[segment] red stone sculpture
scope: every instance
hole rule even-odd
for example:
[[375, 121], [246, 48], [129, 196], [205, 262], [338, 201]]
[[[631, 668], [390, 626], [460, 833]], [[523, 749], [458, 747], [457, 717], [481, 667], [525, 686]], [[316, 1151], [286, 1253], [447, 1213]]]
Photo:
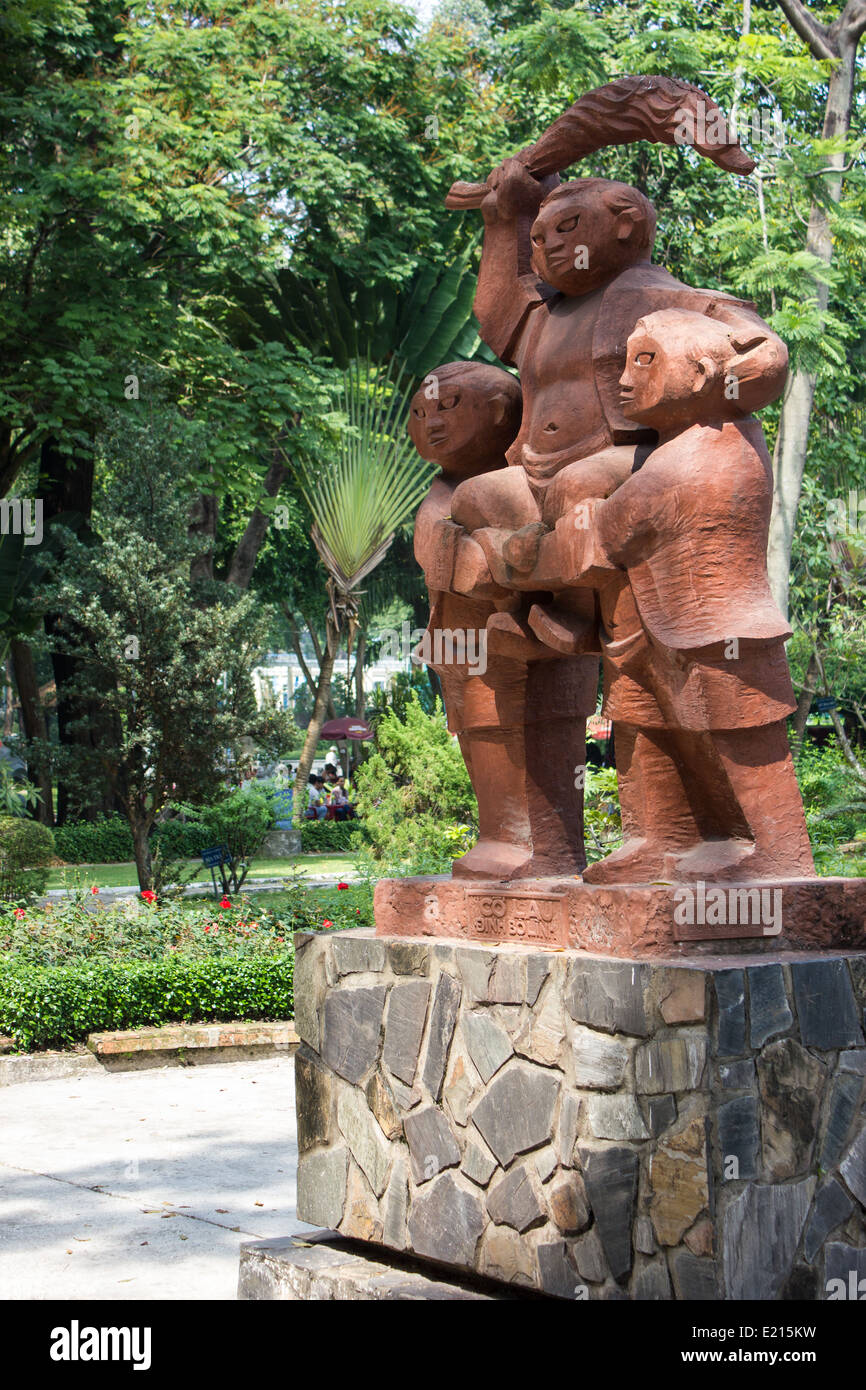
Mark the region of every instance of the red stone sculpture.
[[512, 653], [488, 643], [488, 631], [514, 599], [490, 578], [480, 546], [451, 520], [454, 493], [469, 478], [507, 478], [505, 454], [521, 423], [521, 391], [516, 378], [496, 367], [460, 361], [433, 369], [411, 402], [409, 431], [419, 453], [442, 468], [415, 519], [415, 551], [430, 590], [431, 614], [421, 653], [441, 678], [450, 731], [457, 734], [479, 805], [479, 842], [454, 864], [454, 873], [464, 878], [495, 879], [577, 872], [584, 864], [581, 792], [572, 771], [585, 757], [585, 716], [596, 708], [597, 659], [563, 658], [537, 641], [521, 639]]
[[754, 355], [766, 356], [766, 332], [741, 333], [694, 312], [671, 308], [640, 319], [627, 343], [627, 362], [621, 381], [624, 414], [656, 430], [659, 442], [639, 469], [613, 495], [583, 511], [560, 553], [565, 584], [592, 581], [599, 589], [605, 674], [605, 713], [615, 722], [617, 768], [625, 843], [621, 849], [585, 872], [589, 882], [677, 881], [800, 877], [815, 872], [784, 721], [796, 706], [784, 651], [791, 630], [772, 598], [767, 580], [766, 551], [772, 495], [772, 469], [760, 424], [744, 410]]
[[438, 628], [485, 627], [488, 671], [482, 676], [439, 663], [451, 728], [458, 733], [479, 801], [482, 839], [453, 872], [495, 880], [581, 872], [585, 863], [580, 840], [585, 718], [595, 708], [597, 651], [604, 653], [605, 711], [613, 718], [625, 841], [623, 849], [584, 872], [587, 883], [802, 877], [815, 873], [783, 722], [794, 706], [783, 643], [791, 633], [769, 594], [765, 553], [773, 481], [762, 432], [752, 413], [780, 395], [787, 371], [787, 350], [749, 304], [715, 291], [690, 288], [651, 262], [656, 220], [653, 207], [636, 188], [592, 177], [559, 184], [557, 171], [595, 149], [640, 138], [674, 143], [686, 114], [701, 111], [700, 129], [716, 131], [699, 149], [726, 170], [746, 174], [753, 166], [728, 134], [718, 108], [699, 90], [667, 78], [622, 79], [579, 100], [534, 146], [497, 166], [484, 185], [453, 185], [448, 205], [481, 207], [486, 229], [475, 307], [484, 340], [520, 376], [522, 410], [515, 381], [495, 369], [459, 363], [435, 370], [439, 400], [417, 393], [410, 430], [420, 452], [443, 469], [418, 517], [416, 551], [432, 593], [431, 634]]

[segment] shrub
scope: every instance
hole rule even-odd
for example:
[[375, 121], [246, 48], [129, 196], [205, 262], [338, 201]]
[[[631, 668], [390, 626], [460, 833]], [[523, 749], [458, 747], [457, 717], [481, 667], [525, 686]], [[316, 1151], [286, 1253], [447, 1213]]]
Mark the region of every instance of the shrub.
[[18, 900], [43, 893], [48, 878], [47, 865], [55, 854], [55, 844], [52, 832], [39, 822], [16, 816], [2, 816], [0, 820], [0, 898]]
[[288, 1019], [293, 1015], [293, 953], [290, 944], [278, 955], [243, 958], [219, 957], [200, 959], [179, 955], [152, 961], [86, 961], [61, 966], [34, 968], [14, 964], [0, 976], [0, 1031], [10, 1035], [19, 1050], [69, 1046], [84, 1039], [90, 1032], [160, 1026], [165, 1023], [239, 1019]]
[[[213, 899], [190, 901], [172, 897], [163, 902], [146, 903], [138, 897], [108, 908], [94, 899], [90, 893], [80, 889], [54, 904], [30, 909], [6, 907], [0, 914], [0, 959], [33, 966], [58, 965], [99, 958], [127, 962], [133, 959], [154, 960], [175, 953], [210, 957], [218, 954], [261, 955], [279, 950], [291, 930], [296, 913], [300, 924], [307, 925], [306, 898], [313, 891], [303, 887], [296, 900], [287, 894], [286, 911], [278, 913], [245, 898], [224, 908]], [[317, 907], [309, 909], [316, 916]]]
[[431, 715], [425, 712], [415, 693], [407, 701], [402, 720], [393, 710], [380, 719], [376, 730], [377, 750], [357, 769], [354, 780], [358, 791], [358, 806], [375, 861], [393, 873], [448, 871], [457, 845], [462, 851], [469, 847], [477, 828], [477, 806], [457, 740], [449, 734], [440, 702]]
[[[54, 833], [57, 854], [67, 863], [106, 863], [130, 861], [133, 857], [133, 842], [128, 822], [120, 816], [110, 816], [91, 822], [72, 822], [57, 828]], [[174, 818], [156, 823], [152, 835], [154, 846], [158, 846], [164, 859], [196, 858], [212, 841], [207, 839], [207, 831], [196, 821]]]
[[302, 851], [306, 853], [338, 853], [351, 852], [358, 848], [365, 836], [363, 822], [348, 821], [302, 821], [301, 826], [301, 841]]
[[133, 840], [127, 821], [119, 816], [101, 817], [93, 822], [71, 822], [57, 827], [54, 833], [57, 855], [67, 863], [97, 863], [122, 862], [133, 858]]
[[207, 832], [199, 823], [174, 818], [156, 823], [152, 835], [152, 840], [165, 859], [181, 860], [198, 857], [203, 849], [208, 847], [212, 842], [207, 837]]
[[263, 793], [251, 788], [233, 790], [218, 803], [205, 808], [183, 807], [206, 841], [202, 847], [219, 846], [227, 849], [228, 857], [219, 869], [224, 890], [237, 893], [244, 881], [254, 858], [259, 851], [273, 820], [268, 798]]

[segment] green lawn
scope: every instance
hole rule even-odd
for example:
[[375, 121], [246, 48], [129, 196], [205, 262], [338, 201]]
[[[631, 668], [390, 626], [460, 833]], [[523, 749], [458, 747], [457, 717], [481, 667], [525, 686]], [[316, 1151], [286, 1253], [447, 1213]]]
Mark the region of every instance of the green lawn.
[[[256, 860], [248, 876], [248, 881], [264, 878], [285, 877], [296, 869], [308, 878], [352, 875], [355, 868], [354, 855], [330, 856], [305, 853], [293, 859]], [[83, 865], [69, 865], [62, 868], [52, 868], [49, 872], [48, 888], [70, 888], [80, 883], [86, 886], [117, 887], [138, 884], [134, 861], [120, 863]], [[211, 886], [210, 871], [198, 860], [188, 860], [187, 870], [197, 869], [194, 881]]]

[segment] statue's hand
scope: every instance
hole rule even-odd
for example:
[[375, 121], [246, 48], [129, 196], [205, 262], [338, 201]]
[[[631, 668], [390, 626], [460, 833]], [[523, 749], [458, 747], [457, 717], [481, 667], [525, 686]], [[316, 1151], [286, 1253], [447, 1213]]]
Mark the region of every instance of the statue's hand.
[[451, 591], [476, 599], [498, 599], [506, 596], [507, 591], [501, 587], [491, 569], [484, 551], [475, 538], [465, 533], [458, 547]]
[[499, 220], [512, 221], [522, 215], [535, 216], [542, 201], [557, 180], [536, 180], [527, 170], [525, 165], [517, 158], [508, 158], [492, 170], [486, 181], [489, 191], [481, 205], [482, 215], [487, 223]]
[[424, 574], [429, 590], [437, 592], [446, 592], [451, 590], [459, 540], [466, 534], [462, 527], [447, 518], [440, 518], [430, 529], [424, 556]]

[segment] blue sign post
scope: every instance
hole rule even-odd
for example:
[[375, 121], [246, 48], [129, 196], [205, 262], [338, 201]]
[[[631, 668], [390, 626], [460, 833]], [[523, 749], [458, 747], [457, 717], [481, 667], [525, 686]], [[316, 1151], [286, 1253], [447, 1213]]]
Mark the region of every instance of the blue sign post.
[[223, 845], [204, 849], [200, 856], [205, 866], [210, 868], [211, 873], [214, 896], [218, 896], [220, 891], [217, 886], [215, 868], [220, 867], [230, 858], [229, 849]]

